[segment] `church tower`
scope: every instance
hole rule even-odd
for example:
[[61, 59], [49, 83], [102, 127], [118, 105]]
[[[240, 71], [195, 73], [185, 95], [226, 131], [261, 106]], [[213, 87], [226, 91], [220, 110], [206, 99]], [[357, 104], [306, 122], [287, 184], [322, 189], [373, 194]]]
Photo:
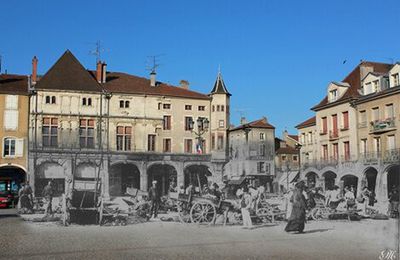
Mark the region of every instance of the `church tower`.
[[230, 97], [231, 95], [228, 91], [223, 80], [221, 72], [219, 71], [213, 88], [210, 94], [211, 99], [211, 114], [210, 118], [211, 150], [212, 157], [212, 161], [218, 163], [224, 163], [228, 161], [228, 130], [230, 126]]

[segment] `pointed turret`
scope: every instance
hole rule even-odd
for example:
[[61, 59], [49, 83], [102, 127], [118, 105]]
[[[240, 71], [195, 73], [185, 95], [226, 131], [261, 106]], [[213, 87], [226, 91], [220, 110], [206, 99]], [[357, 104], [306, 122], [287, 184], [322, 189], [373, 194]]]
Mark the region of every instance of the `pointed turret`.
[[211, 94], [225, 94], [229, 96], [231, 96], [231, 94], [229, 93], [223, 80], [221, 72], [219, 70], [213, 89], [212, 88]]

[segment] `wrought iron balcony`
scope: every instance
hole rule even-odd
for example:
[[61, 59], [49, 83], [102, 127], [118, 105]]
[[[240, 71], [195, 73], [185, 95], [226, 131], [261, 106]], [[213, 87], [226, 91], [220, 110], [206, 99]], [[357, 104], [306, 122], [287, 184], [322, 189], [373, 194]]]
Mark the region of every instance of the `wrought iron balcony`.
[[396, 129], [395, 123], [395, 119], [394, 117], [392, 118], [388, 118], [384, 120], [379, 120], [371, 121], [370, 124], [370, 132], [373, 133], [381, 133]]

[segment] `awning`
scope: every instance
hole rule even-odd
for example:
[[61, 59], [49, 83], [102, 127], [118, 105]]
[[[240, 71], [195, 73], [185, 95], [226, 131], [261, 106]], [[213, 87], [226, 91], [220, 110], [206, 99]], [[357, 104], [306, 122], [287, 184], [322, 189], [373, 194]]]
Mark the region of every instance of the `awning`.
[[279, 181], [279, 184], [282, 185], [287, 185], [287, 178], [289, 175], [289, 183], [291, 183], [297, 180], [299, 175], [299, 171], [290, 171], [289, 174], [287, 172], [282, 175]]
[[246, 178], [247, 177], [239, 176], [235, 176], [231, 178], [228, 183], [230, 185], [239, 185], [243, 183], [243, 182]]

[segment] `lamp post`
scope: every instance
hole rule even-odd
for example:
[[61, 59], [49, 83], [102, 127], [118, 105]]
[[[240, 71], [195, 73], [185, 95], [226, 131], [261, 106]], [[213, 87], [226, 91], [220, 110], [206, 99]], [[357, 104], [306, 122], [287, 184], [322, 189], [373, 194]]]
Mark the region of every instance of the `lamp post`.
[[194, 123], [193, 119], [190, 119], [189, 124], [188, 126], [192, 133], [194, 133], [196, 136], [197, 141], [198, 139], [197, 148], [197, 152], [201, 151], [202, 154], [203, 150], [203, 147], [202, 142], [203, 138], [202, 137], [204, 133], [208, 131], [209, 125], [209, 121], [207, 118], [203, 117], [198, 117], [196, 121], [197, 123], [197, 131], [194, 130]]

